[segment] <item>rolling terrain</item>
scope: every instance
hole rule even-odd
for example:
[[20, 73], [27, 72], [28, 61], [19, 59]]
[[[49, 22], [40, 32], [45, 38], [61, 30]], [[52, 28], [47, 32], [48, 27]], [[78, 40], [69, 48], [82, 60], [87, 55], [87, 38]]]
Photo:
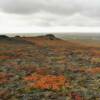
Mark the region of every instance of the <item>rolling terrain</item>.
[[22, 37], [18, 36], [14, 37], [10, 37], [3, 35], [0, 36], [0, 100], [100, 100], [100, 48], [99, 43], [90, 42], [86, 43], [78, 40], [68, 39], [64, 40], [57, 37], [51, 34], [48, 34], [48, 35], [32, 37]]

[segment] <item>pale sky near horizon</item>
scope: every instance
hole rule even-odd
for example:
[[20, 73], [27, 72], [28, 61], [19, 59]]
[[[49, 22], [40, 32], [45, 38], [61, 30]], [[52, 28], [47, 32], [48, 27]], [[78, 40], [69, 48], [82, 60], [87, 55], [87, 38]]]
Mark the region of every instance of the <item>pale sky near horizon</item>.
[[94, 33], [99, 33], [100, 31], [100, 0], [0, 0], [0, 33], [10, 33], [14, 32], [19, 33], [33, 33], [33, 32], [37, 33], [41, 33], [57, 32], [59, 33], [64, 32], [80, 32], [85, 33], [83, 32]]

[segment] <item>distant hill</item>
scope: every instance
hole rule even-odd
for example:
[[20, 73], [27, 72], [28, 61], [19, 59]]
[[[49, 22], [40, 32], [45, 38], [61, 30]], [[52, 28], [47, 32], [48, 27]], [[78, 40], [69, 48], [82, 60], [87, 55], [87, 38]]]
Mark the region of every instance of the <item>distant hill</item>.
[[32, 44], [28, 41], [23, 40], [20, 36], [16, 37], [9, 37], [5, 35], [0, 35], [0, 43], [2, 44], [3, 43], [16, 44]]
[[94, 46], [98, 47], [100, 42], [99, 37], [100, 39], [99, 35], [90, 35], [92, 36], [88, 35], [86, 35], [82, 34], [84, 35], [80, 34], [82, 35], [78, 34], [77, 35], [75, 34], [76, 35], [68, 34], [48, 34], [44, 35], [36, 36], [32, 37], [33, 36], [28, 37], [30, 36], [26, 37], [25, 36], [23, 37], [17, 36], [13, 37], [9, 37], [5, 35], [0, 35], [0, 44], [5, 43], [14, 44], [18, 45], [16, 44], [20, 45], [18, 44], [22, 45], [20, 44], [24, 45], [22, 44], [26, 45], [27, 44], [33, 45], [34, 44], [41, 46], [46, 46], [57, 47], [76, 48], [85, 48], [89, 47]]

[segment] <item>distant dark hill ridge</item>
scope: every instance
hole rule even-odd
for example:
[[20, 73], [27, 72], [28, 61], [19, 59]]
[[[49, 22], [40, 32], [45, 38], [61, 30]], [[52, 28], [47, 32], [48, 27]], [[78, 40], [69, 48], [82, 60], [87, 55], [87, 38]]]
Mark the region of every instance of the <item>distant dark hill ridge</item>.
[[1, 45], [3, 43], [16, 44], [14, 45], [19, 44], [33, 44], [31, 42], [24, 40], [19, 36], [20, 37], [9, 37], [5, 35], [0, 35], [0, 41]]
[[57, 38], [52, 34], [48, 34], [44, 36], [51, 40], [59, 39]]
[[0, 35], [0, 40], [5, 40], [3, 39], [9, 40], [10, 38], [8, 36], [4, 35]]
[[60, 40], [60, 38], [58, 38], [54, 35], [52, 34], [46, 34], [48, 35], [37, 36], [33, 38], [39, 38], [49, 40]]
[[77, 48], [84, 48], [83, 45], [82, 45], [78, 43], [74, 43], [73, 41], [65, 40], [58, 38], [52, 34], [48, 34], [43, 36], [29, 37], [23, 37], [23, 39], [30, 42], [40, 46], [46, 46], [60, 48], [70, 48], [68, 49]]
[[74, 42], [76, 41], [65, 40], [58, 38], [54, 35], [52, 34], [48, 34], [46, 35], [41, 36], [29, 37], [23, 37], [17, 36], [13, 37], [9, 37], [5, 35], [0, 35], [0, 44], [5, 43], [6, 45], [6, 43], [10, 44], [19, 45], [34, 45], [43, 47], [46, 46], [56, 48], [63, 48], [61, 49], [65, 48], [69, 49], [73, 49], [77, 48], [75, 49], [79, 48], [77, 49], [83, 48], [88, 49], [88, 47], [83, 45], [80, 43]]

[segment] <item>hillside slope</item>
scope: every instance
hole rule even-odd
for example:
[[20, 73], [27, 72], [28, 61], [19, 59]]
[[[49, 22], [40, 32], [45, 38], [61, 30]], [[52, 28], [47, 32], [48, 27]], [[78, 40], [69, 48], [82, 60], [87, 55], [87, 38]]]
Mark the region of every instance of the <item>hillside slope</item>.
[[100, 48], [94, 47], [96, 46], [89, 47], [77, 42], [67, 40], [67, 41], [58, 38], [52, 35], [45, 35], [47, 36], [29, 37], [14, 37], [0, 36], [0, 100], [53, 100], [67, 100], [65, 99], [72, 100], [95, 100], [100, 97], [99, 87], [100, 87], [99, 81], [100, 65]]

